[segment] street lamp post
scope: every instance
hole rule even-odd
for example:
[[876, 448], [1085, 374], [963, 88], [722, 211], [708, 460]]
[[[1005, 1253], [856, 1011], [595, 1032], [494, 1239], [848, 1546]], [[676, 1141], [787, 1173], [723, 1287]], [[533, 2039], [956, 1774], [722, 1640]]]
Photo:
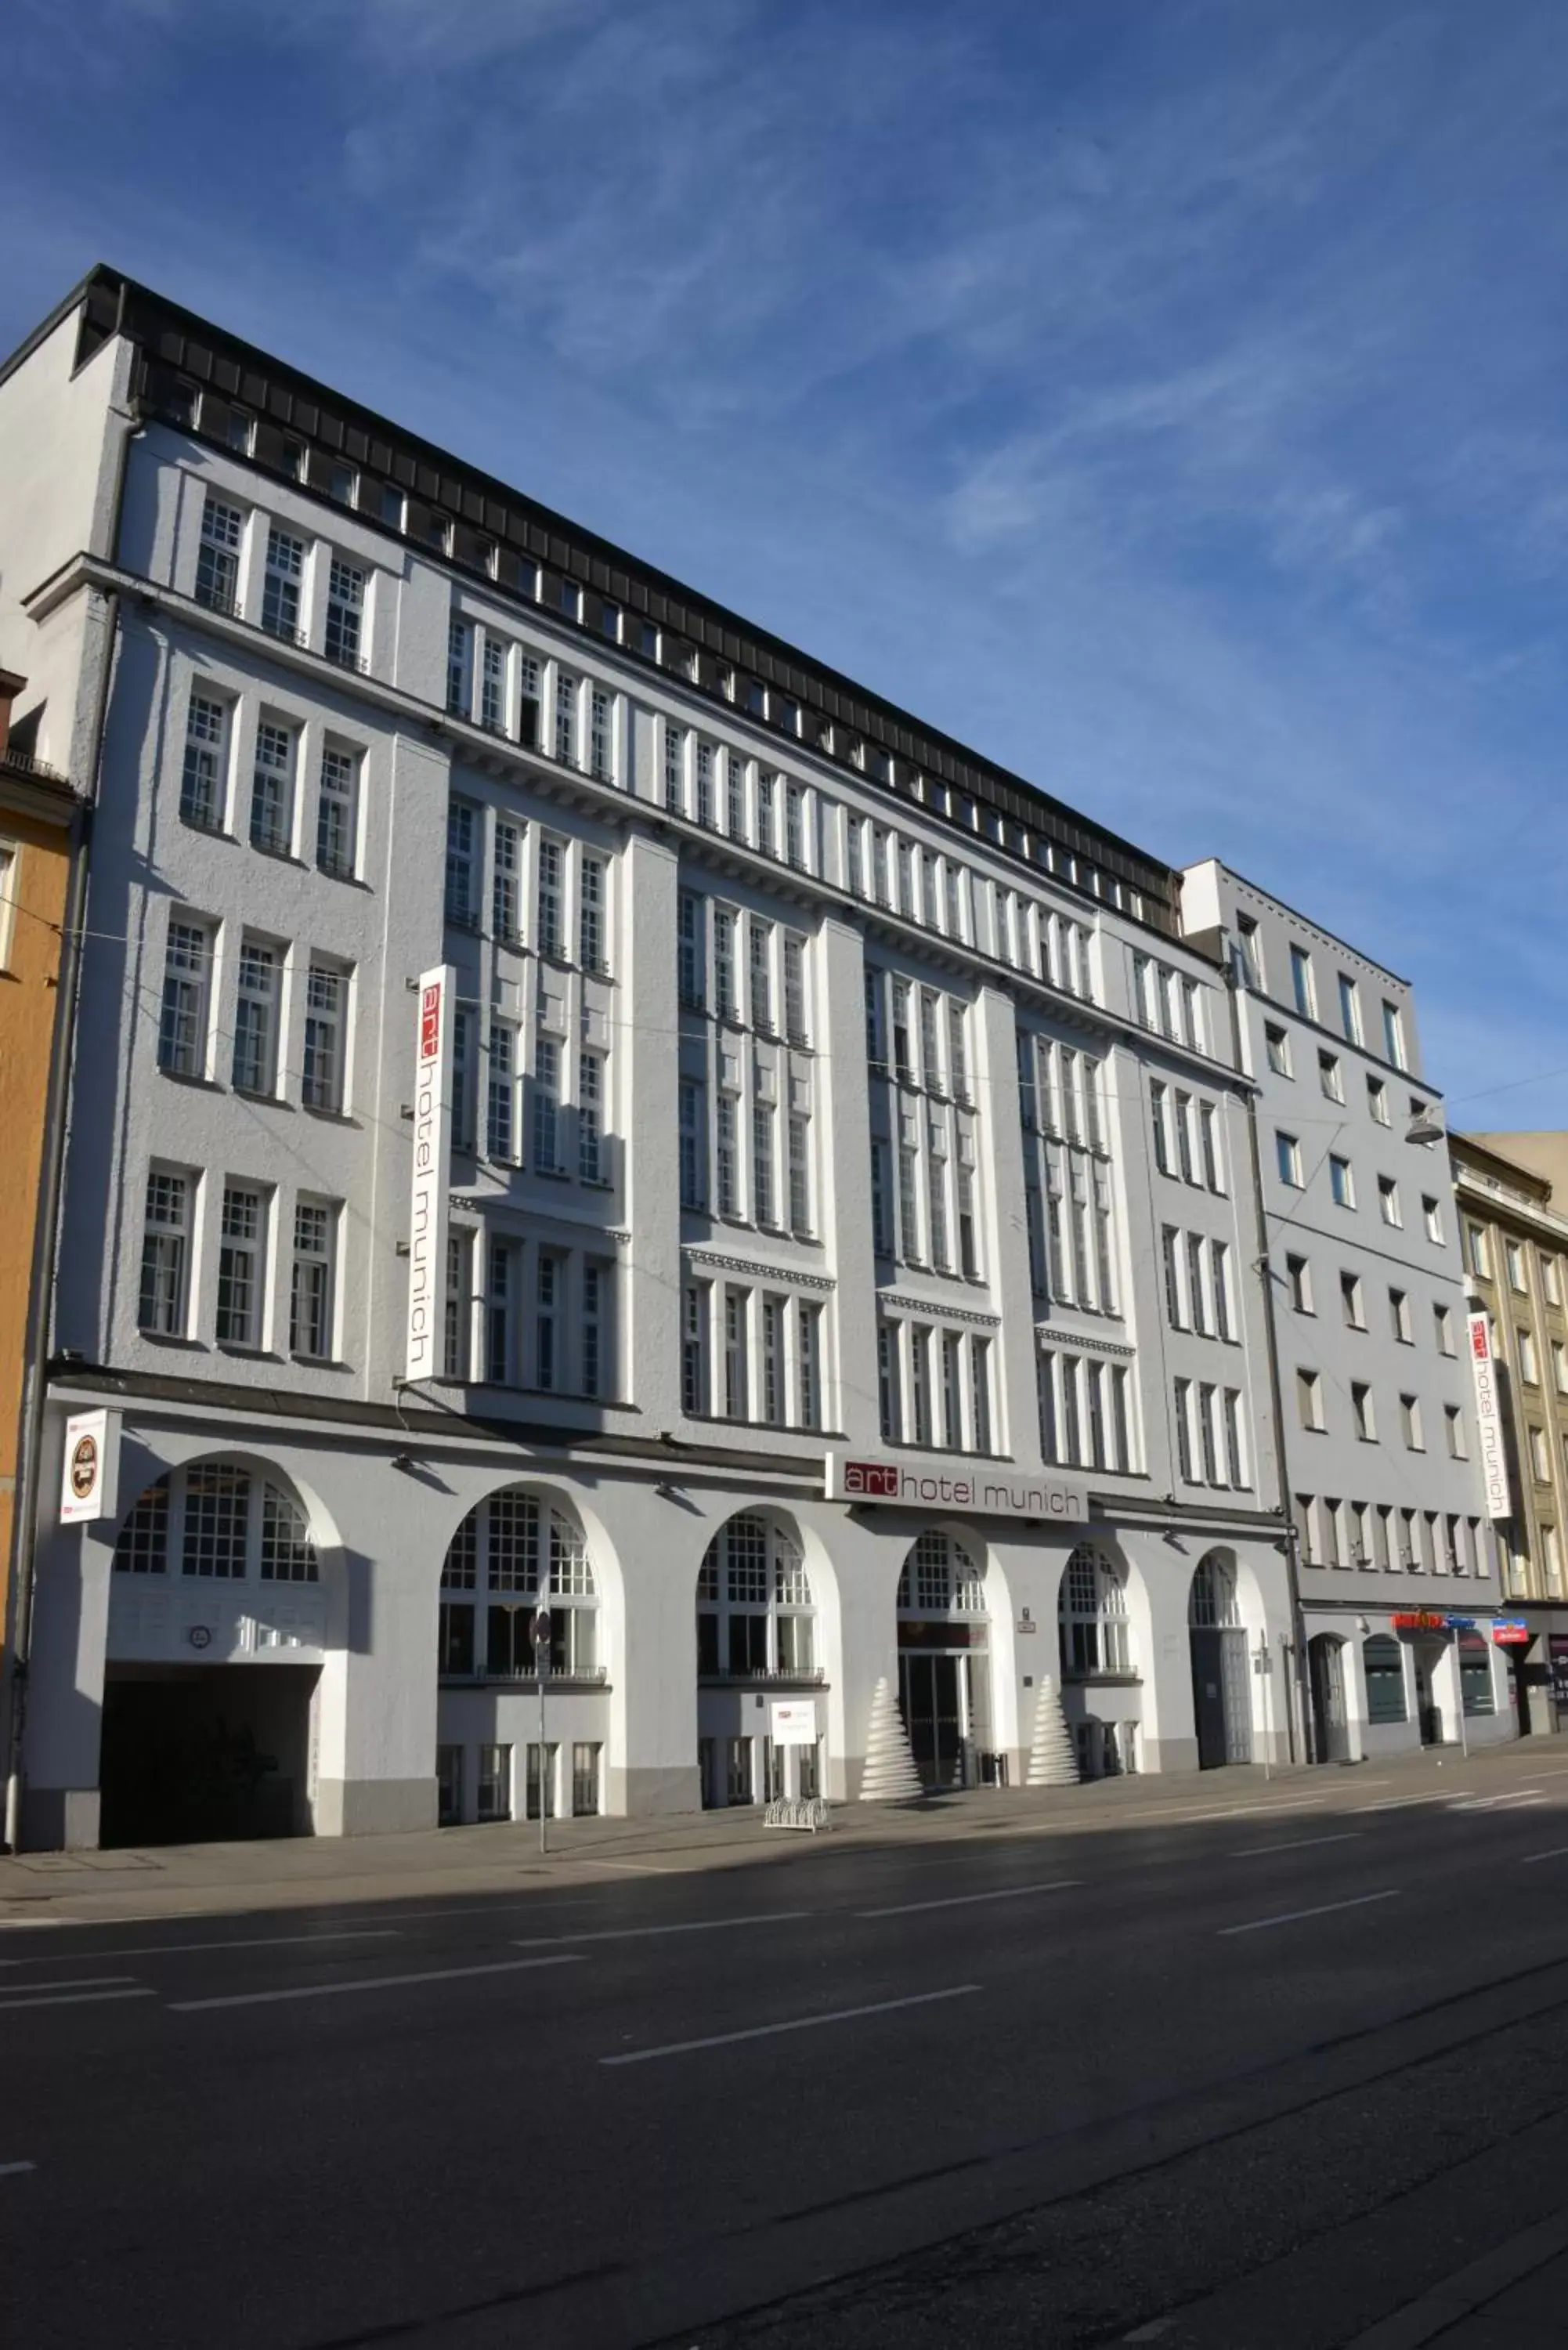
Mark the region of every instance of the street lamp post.
[[547, 1850], [548, 1766], [545, 1735], [545, 1680], [548, 1669], [551, 1638], [551, 1619], [547, 1607], [542, 1604], [534, 1612], [530, 1626], [538, 1694], [538, 1757], [539, 1846], [542, 1856]]

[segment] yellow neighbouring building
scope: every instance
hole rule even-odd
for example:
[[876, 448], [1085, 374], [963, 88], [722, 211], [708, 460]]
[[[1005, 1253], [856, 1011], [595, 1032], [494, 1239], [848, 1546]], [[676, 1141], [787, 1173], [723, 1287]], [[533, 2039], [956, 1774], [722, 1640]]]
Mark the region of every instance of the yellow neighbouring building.
[[1521, 1734], [1568, 1726], [1568, 1133], [1548, 1132], [1450, 1136], [1450, 1153], [1461, 1226], [1465, 1271], [1473, 1303], [1490, 1317], [1506, 1428], [1511, 1515], [1495, 1528], [1506, 1614], [1526, 1623], [1531, 1638], [1510, 1650]]
[[0, 670], [0, 1201], [4, 1208], [0, 1246], [0, 1753], [9, 1774], [22, 1697], [14, 1666], [19, 1645], [25, 1654], [27, 1595], [23, 1499], [30, 1469], [29, 1428], [42, 1371], [56, 1134], [69, 1041], [63, 1002], [67, 910], [74, 902], [73, 870], [82, 842], [82, 803], [67, 780], [39, 763], [26, 746], [26, 713], [13, 728], [12, 711], [26, 692], [26, 680]]

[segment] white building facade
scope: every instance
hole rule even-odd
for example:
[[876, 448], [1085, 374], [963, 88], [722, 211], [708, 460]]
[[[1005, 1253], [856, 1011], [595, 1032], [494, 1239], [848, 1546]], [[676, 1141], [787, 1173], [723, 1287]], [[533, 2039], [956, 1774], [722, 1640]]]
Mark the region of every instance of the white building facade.
[[[1085, 1772], [1158, 1771], [1296, 1752], [1291, 1561], [1276, 1459], [1250, 1135], [1262, 1070], [1236, 1059], [1224, 970], [1182, 933], [1178, 876], [1012, 776], [524, 498], [109, 273], [95, 272], [0, 375], [0, 660], [31, 680], [23, 726], [97, 798], [47, 1399], [33, 1488], [19, 1817], [39, 1845], [251, 1831], [358, 1833], [550, 1811], [638, 1814], [802, 1793], [855, 1798], [877, 1683], [894, 1690], [927, 1784], [1022, 1783], [1044, 1682], [1058, 1679]], [[410, 1191], [421, 978], [450, 995], [437, 1370], [409, 1379]], [[59, 1518], [67, 1419], [106, 1409], [112, 1506], [83, 1523]], [[549, 1614], [544, 1741], [532, 1627]]]
[[1491, 1637], [1504, 1593], [1480, 1471], [1461, 1228], [1437, 1093], [1424, 1080], [1412, 994], [1406, 983], [1217, 862], [1189, 868], [1181, 892], [1185, 931], [1220, 954], [1232, 978], [1241, 1066], [1257, 1082], [1254, 1110], [1268, 1274], [1273, 1301], [1279, 1406], [1302, 1614], [1306, 1707], [1319, 1759], [1353, 1760], [1430, 1742], [1485, 1743], [1517, 1733], [1507, 1661]]

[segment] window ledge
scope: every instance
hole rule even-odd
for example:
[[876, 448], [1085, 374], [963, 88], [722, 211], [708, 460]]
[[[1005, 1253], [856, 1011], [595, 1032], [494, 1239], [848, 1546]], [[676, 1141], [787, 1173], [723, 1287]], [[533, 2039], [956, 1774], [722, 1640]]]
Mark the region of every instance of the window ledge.
[[214, 1351], [223, 1355], [244, 1359], [280, 1363], [287, 1359], [276, 1350], [243, 1342], [214, 1340]]
[[1063, 1668], [1062, 1678], [1064, 1686], [1116, 1688], [1140, 1688], [1143, 1684], [1142, 1675], [1136, 1672], [1089, 1672]]
[[139, 1336], [147, 1343], [162, 1347], [194, 1352], [207, 1352], [208, 1348], [205, 1342], [184, 1334], [159, 1332], [139, 1326]]
[[234, 1085], [231, 1089], [237, 1098], [255, 1105], [272, 1107], [292, 1111], [296, 1106], [282, 1096], [275, 1092]]
[[180, 819], [182, 827], [200, 837], [226, 842], [231, 845], [239, 846], [239, 837], [226, 826], [216, 824], [204, 824], [182, 813]]
[[223, 1093], [225, 1089], [220, 1081], [202, 1075], [168, 1069], [160, 1066], [160, 1075], [179, 1086], [215, 1094]]
[[303, 1367], [340, 1372], [349, 1372], [354, 1367], [348, 1362], [340, 1358], [317, 1357], [306, 1353], [291, 1350], [286, 1359]]
[[304, 1112], [318, 1121], [358, 1130], [362, 1121], [346, 1110], [330, 1108], [302, 1101], [298, 1106]]
[[252, 839], [248, 844], [253, 851], [278, 863], [289, 865], [298, 871], [306, 871], [312, 868], [290, 848], [277, 847]]

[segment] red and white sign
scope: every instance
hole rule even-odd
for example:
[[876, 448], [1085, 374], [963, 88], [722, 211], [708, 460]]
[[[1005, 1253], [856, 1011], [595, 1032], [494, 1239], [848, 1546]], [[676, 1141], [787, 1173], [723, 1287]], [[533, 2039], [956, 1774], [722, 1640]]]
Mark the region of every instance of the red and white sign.
[[410, 1263], [405, 1378], [423, 1381], [441, 1376], [443, 1336], [450, 1123], [452, 1003], [455, 974], [449, 965], [424, 972], [418, 984], [417, 1061], [413, 1103], [413, 1145], [409, 1246]]
[[992, 1468], [981, 1462], [956, 1471], [950, 1463], [938, 1467], [920, 1461], [857, 1460], [831, 1453], [826, 1460], [826, 1498], [854, 1503], [875, 1503], [1062, 1523], [1080, 1521], [1088, 1515], [1085, 1489], [1020, 1477], [1000, 1463]]
[[1469, 1314], [1468, 1324], [1479, 1438], [1480, 1462], [1488, 1515], [1494, 1522], [1509, 1519], [1512, 1513], [1503, 1419], [1489, 1316], [1483, 1311]]

